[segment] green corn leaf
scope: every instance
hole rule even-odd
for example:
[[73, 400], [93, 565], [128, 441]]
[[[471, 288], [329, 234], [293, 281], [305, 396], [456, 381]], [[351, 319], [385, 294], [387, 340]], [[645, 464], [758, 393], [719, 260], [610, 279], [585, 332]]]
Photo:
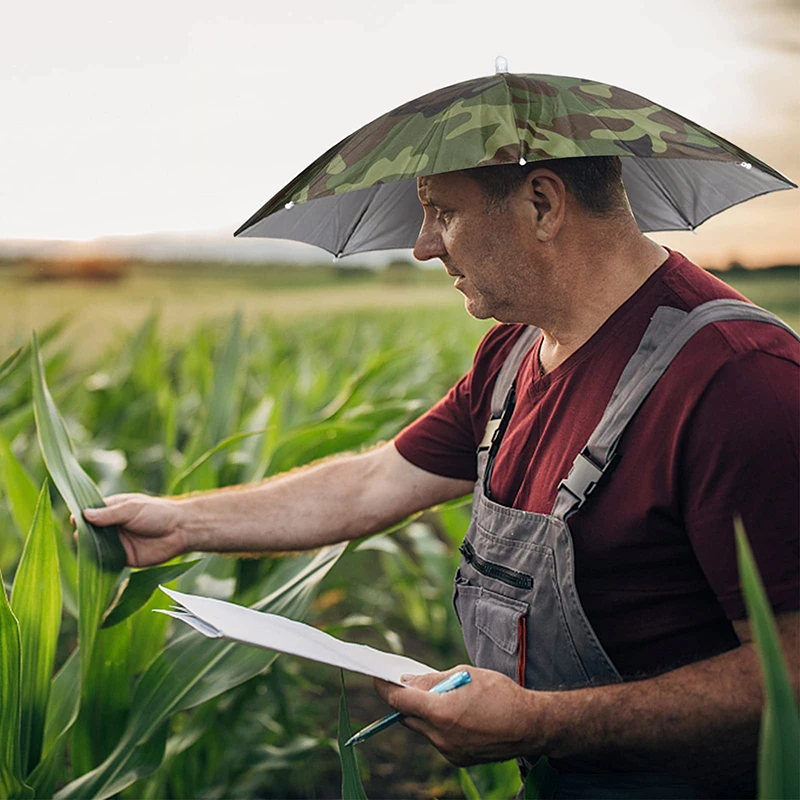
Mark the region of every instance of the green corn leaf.
[[181, 575], [203, 559], [197, 559], [189, 561], [175, 563], [133, 571], [120, 585], [118, 594], [109, 607], [103, 620], [102, 627], [107, 628], [117, 625], [138, 611], [146, 605], [159, 585], [165, 584]]
[[50, 751], [59, 737], [69, 730], [77, 717], [80, 703], [80, 651], [76, 648], [52, 680], [51, 688], [45, 721], [43, 746], [42, 750], [45, 755]]
[[46, 714], [43, 746], [42, 751], [43, 757], [33, 772], [28, 776], [27, 781], [34, 789], [36, 797], [51, 797], [62, 770], [66, 748], [72, 728], [78, 717], [80, 705], [80, 661], [79, 650], [75, 649], [53, 679]]
[[24, 348], [20, 347], [0, 363], [0, 383], [15, 369], [19, 362]]
[[[66, 785], [54, 796], [58, 799], [91, 797], [101, 800], [118, 792], [155, 769], [163, 757], [163, 742], [158, 738], [165, 734], [166, 725], [173, 714], [208, 700], [266, 670], [278, 654], [256, 648], [245, 647], [223, 639], [210, 640], [195, 632], [190, 631], [172, 641], [147, 669], [136, 687], [126, 728], [114, 751], [97, 768]], [[295, 559], [295, 573], [253, 607], [262, 610], [298, 618], [306, 613], [317, 586], [346, 549], [340, 545]]]
[[[27, 430], [34, 422], [34, 412], [32, 403], [26, 403], [5, 416], [0, 421], [0, 428], [7, 440], [11, 442], [22, 432]], [[82, 375], [76, 375], [61, 382], [53, 391], [54, 398], [59, 402], [70, 395], [77, 387], [81, 385], [84, 379]]]
[[87, 676], [94, 642], [101, 619], [119, 572], [126, 562], [125, 552], [120, 542], [116, 528], [96, 529], [83, 519], [82, 510], [88, 507], [100, 507], [104, 505], [102, 497], [94, 484], [78, 463], [74, 455], [67, 431], [47, 387], [38, 341], [34, 332], [32, 343], [33, 400], [38, 438], [46, 466], [58, 490], [75, 518], [78, 531], [78, 565], [79, 637], [81, 645], [81, 674], [84, 685]]
[[21, 781], [9, 771], [0, 763], [0, 797], [6, 798], [7, 797], [13, 800], [32, 800], [36, 796], [32, 787], [26, 783]]
[[431, 509], [436, 515], [439, 529], [445, 536], [456, 556], [458, 556], [457, 549], [464, 539], [471, 517], [470, 509], [471, 496], [446, 503]]
[[174, 391], [168, 382], [162, 380], [157, 391], [157, 405], [162, 420], [161, 431], [161, 440], [164, 452], [168, 456], [167, 475], [172, 476], [174, 468], [170, 457], [176, 448], [178, 432], [178, 399]]
[[269, 462], [268, 469], [270, 474], [278, 474], [300, 465], [306, 464], [334, 453], [356, 448], [368, 442], [374, 434], [374, 426], [358, 422], [342, 422], [334, 421], [311, 424], [294, 430], [281, 439], [275, 449]]
[[270, 421], [276, 418], [276, 405], [274, 397], [265, 396], [258, 403], [244, 419], [242, 423], [243, 432], [256, 434], [245, 441], [239, 449], [239, 451], [245, 460], [246, 467], [240, 479], [240, 483], [249, 482], [257, 469], [263, 450], [273, 431], [277, 431], [278, 427], [274, 422], [271, 426]]
[[80, 710], [72, 735], [70, 754], [74, 773], [81, 774], [90, 771], [105, 759], [113, 749], [123, 732], [131, 701], [130, 649], [131, 639], [130, 619], [112, 628], [100, 630], [97, 635]]
[[52, 514], [47, 482], [45, 481], [39, 496], [31, 529], [27, 539], [15, 578], [11, 598], [11, 607], [19, 622], [21, 653], [21, 726], [20, 745], [23, 774], [27, 775], [40, 760], [46, 713], [58, 635], [61, 624], [61, 591], [56, 542], [59, 535]]
[[372, 362], [351, 378], [339, 394], [328, 405], [321, 413], [321, 420], [329, 421], [335, 418], [352, 404], [360, 391], [383, 373], [388, 365], [392, 364], [398, 359], [412, 352], [411, 348], [400, 351], [386, 351], [379, 354]]
[[361, 779], [357, 759], [354, 747], [346, 747], [345, 743], [351, 737], [351, 731], [347, 706], [344, 674], [341, 670], [340, 674], [341, 682], [341, 692], [339, 708], [338, 738], [338, 747], [342, 773], [342, 800], [367, 800], [366, 794]]
[[6, 494], [13, 519], [22, 537], [27, 536], [34, 518], [39, 493], [33, 481], [13, 453], [6, 439], [0, 433], [0, 476], [4, 490]]
[[[470, 797], [474, 800], [480, 800], [484, 796], [488, 798], [516, 798], [520, 794], [521, 782], [519, 767], [515, 760], [489, 763], [470, 766], [468, 770], [463, 769], [458, 772], [462, 778], [461, 785], [466, 797]], [[472, 790], [467, 789], [465, 777], [472, 783]], [[474, 795], [469, 792], [474, 791]]]
[[124, 349], [116, 363], [114, 378], [117, 385], [122, 385], [133, 376], [139, 385], [155, 388], [152, 379], [157, 372], [155, 361], [157, 357], [155, 347], [157, 340], [157, 332], [159, 317], [158, 312], [154, 309], [148, 315], [128, 340]]
[[418, 401], [407, 401], [403, 400], [372, 405], [360, 406], [345, 413], [341, 419], [351, 422], [370, 425], [376, 430], [393, 423], [397, 424], [409, 419], [423, 408], [424, 404]]
[[[14, 521], [22, 537], [26, 536], [32, 524], [38, 498], [38, 492], [32, 479], [20, 462], [16, 459], [5, 438], [0, 433], [0, 477], [6, 492]], [[64, 607], [75, 619], [78, 615], [77, 600], [77, 566], [75, 554], [67, 542], [63, 533], [58, 531], [57, 536], [58, 560], [62, 583], [62, 599]]]
[[232, 445], [251, 437], [262, 435], [271, 429], [268, 428], [258, 430], [241, 432], [232, 435], [222, 440], [201, 455], [190, 465], [178, 474], [172, 481], [166, 493], [173, 496], [176, 493], [179, 486], [189, 478], [213, 456]]
[[[170, 621], [167, 615], [150, 613], [157, 609], [166, 609], [171, 607], [171, 599], [164, 593], [159, 591], [154, 593], [146, 604], [132, 619], [131, 649], [130, 653], [131, 661], [130, 665], [131, 675], [135, 678], [146, 670], [163, 649]], [[177, 583], [171, 582], [170, 589]]]
[[59, 565], [62, 587], [62, 599], [64, 610], [68, 612], [74, 619], [78, 619], [79, 613], [78, 607], [77, 570], [77, 560], [76, 555], [69, 543], [64, 532], [60, 531], [57, 536], [57, 544]]
[[762, 719], [759, 752], [758, 786], [760, 798], [800, 798], [800, 771], [798, 767], [798, 753], [800, 749], [800, 716], [782, 650], [776, 624], [741, 521], [737, 518], [735, 528], [740, 579], [756, 648], [758, 653], [764, 678], [765, 694], [765, 706]]
[[[217, 445], [229, 435], [237, 420], [239, 399], [238, 382], [240, 367], [239, 362], [242, 349], [241, 314], [236, 314], [231, 321], [228, 335], [215, 360], [213, 371], [208, 374], [211, 387], [207, 403], [208, 412], [205, 424], [195, 428], [195, 433], [186, 451], [186, 459], [192, 463], [191, 471], [193, 478], [191, 489], [203, 490], [217, 487], [215, 468], [219, 467], [218, 459], [203, 458], [200, 454]], [[203, 366], [208, 369], [209, 359]]]
[[9, 604], [0, 575], [0, 710], [0, 794], [3, 798], [15, 795], [21, 788], [22, 765], [20, 744], [21, 678], [21, 648], [19, 624]]
[[206, 426], [207, 444], [215, 444], [230, 434], [234, 426], [237, 415], [238, 396], [237, 387], [240, 374], [240, 360], [242, 349], [242, 317], [240, 312], [232, 317], [229, 333], [215, 365], [213, 388], [209, 403], [208, 421]]
[[459, 781], [462, 791], [466, 800], [483, 800], [476, 786], [469, 773], [464, 767], [459, 770]]
[[525, 800], [552, 800], [555, 796], [558, 784], [558, 772], [550, 765], [547, 757], [542, 755], [532, 767], [525, 780], [523, 793]]
[[26, 781], [32, 788], [34, 798], [44, 798], [52, 796], [58, 783], [63, 783], [67, 764], [67, 750], [68, 738], [66, 734], [58, 738], [47, 754], [39, 763], [31, 774], [26, 777]]

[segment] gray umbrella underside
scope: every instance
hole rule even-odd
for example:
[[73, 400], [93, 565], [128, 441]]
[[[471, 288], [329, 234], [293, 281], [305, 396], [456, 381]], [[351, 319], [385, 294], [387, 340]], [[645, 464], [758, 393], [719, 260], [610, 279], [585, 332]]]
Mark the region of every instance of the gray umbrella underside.
[[[237, 236], [277, 238], [305, 242], [319, 247], [337, 256], [345, 256], [362, 252], [413, 247], [422, 223], [423, 213], [416, 194], [416, 180], [409, 179], [322, 198], [281, 210], [238, 232]], [[757, 166], [741, 162], [703, 161], [692, 159], [622, 158], [623, 181], [638, 226], [643, 232], [692, 230], [714, 215], [732, 206], [763, 194], [793, 187], [793, 183], [762, 171]]]

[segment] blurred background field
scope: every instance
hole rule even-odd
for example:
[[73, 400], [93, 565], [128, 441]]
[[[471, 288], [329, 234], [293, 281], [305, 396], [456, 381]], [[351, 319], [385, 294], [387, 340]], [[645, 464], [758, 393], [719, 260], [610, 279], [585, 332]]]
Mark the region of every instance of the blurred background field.
[[[106, 262], [10, 262], [0, 268], [0, 290], [4, 311], [0, 319], [0, 341], [8, 350], [28, 340], [31, 329], [40, 328], [64, 316], [70, 321], [65, 337], [75, 344], [74, 357], [83, 365], [99, 355], [116, 336], [137, 326], [154, 308], [160, 312], [164, 334], [178, 336], [197, 322], [241, 311], [247, 324], [266, 317], [280, 320], [365, 309], [417, 309], [452, 314], [458, 320], [463, 303], [443, 271], [417, 268], [408, 262], [398, 262], [380, 271], [362, 267], [319, 265], [246, 265], [226, 263]], [[469, 320], [462, 312], [460, 322], [469, 326]]]
[[[469, 368], [474, 348], [491, 323], [471, 320], [445, 273], [398, 262], [382, 270], [341, 266], [250, 266], [213, 263], [75, 262], [27, 261], [0, 266], [0, 363], [36, 329], [42, 339], [48, 382], [73, 439], [79, 460], [106, 495], [122, 491], [174, 494], [258, 480], [343, 450], [358, 450], [386, 440], [431, 405]], [[334, 746], [339, 686], [338, 671], [282, 656], [264, 673], [172, 718], [165, 757], [157, 771], [123, 791], [123, 797], [230, 797], [323, 798], [340, 796], [340, 769]], [[439, 669], [466, 660], [450, 598], [459, 545], [469, 519], [467, 502], [430, 512], [347, 553], [324, 580], [307, 620], [341, 637], [407, 653]], [[398, 726], [359, 747], [367, 795], [376, 798], [471, 797], [464, 773], [451, 767], [420, 738]], [[237, 559], [212, 556], [178, 580], [178, 588], [249, 604], [258, 599], [281, 566], [281, 558]], [[0, 384], [0, 431], [38, 486], [46, 476], [34, 431], [28, 353]], [[793, 266], [750, 272], [736, 266], [722, 277], [745, 294], [800, 329], [800, 272]], [[8, 493], [0, 479], [0, 569], [10, 585], [19, 559], [24, 532], [16, 526]], [[351, 723], [358, 728], [386, 712], [367, 679], [347, 675]], [[470, 769], [470, 776], [483, 797], [511, 797], [515, 791], [516, 767], [510, 764]], [[133, 637], [147, 631], [154, 654], [179, 631], [155, 626], [149, 605], [132, 617]], [[76, 645], [76, 621], [66, 609], [59, 638], [57, 668]], [[120, 731], [128, 714], [138, 673], [120, 683], [115, 712]], [[56, 511], [67, 548], [73, 546], [65, 508], [57, 500]], [[78, 776], [68, 758], [58, 770], [57, 786]], [[200, 463], [197, 459], [231, 434], [247, 432]], [[95, 764], [115, 743], [99, 743]]]
[[[51, 261], [23, 260], [0, 263], [0, 290], [4, 311], [0, 319], [0, 343], [8, 350], [28, 340], [31, 329], [40, 328], [64, 316], [69, 322], [65, 337], [76, 345], [73, 356], [81, 365], [102, 354], [104, 347], [119, 335], [136, 327], [154, 308], [160, 312], [164, 333], [178, 335], [199, 321], [241, 311], [247, 324], [264, 317], [280, 320], [359, 310], [419, 309], [452, 316], [453, 324], [483, 332], [486, 327], [463, 314], [463, 301], [442, 269], [420, 268], [410, 261], [398, 260], [383, 269], [345, 265], [244, 264], [205, 262], [157, 262], [98, 259], [78, 261]], [[715, 273], [755, 302], [775, 312], [796, 329], [800, 329], [800, 266], [785, 265], [751, 271], [736, 263], [728, 270]]]

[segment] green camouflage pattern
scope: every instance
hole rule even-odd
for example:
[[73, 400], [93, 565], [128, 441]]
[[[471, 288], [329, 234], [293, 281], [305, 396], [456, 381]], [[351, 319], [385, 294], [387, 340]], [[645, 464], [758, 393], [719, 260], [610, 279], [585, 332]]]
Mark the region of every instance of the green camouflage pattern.
[[693, 122], [638, 95], [613, 86], [579, 78], [503, 73], [439, 89], [388, 112], [344, 139], [308, 167], [271, 200], [247, 224], [264, 217], [285, 206], [396, 181], [481, 166], [584, 156], [612, 156], [646, 158], [697, 159], [751, 163], [780, 178], [779, 174], [749, 154]]

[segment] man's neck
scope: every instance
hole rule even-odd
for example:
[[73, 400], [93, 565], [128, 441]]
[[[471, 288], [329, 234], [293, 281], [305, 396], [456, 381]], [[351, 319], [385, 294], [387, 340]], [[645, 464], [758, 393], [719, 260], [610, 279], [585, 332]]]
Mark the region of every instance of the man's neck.
[[543, 340], [540, 352], [540, 362], [544, 371], [550, 372], [572, 355], [598, 330], [613, 313], [637, 291], [668, 257], [666, 250], [637, 231], [633, 234], [616, 236], [603, 242], [603, 237], [594, 237], [592, 249], [575, 248], [559, 269], [563, 289], [559, 295], [559, 307], [553, 312], [551, 320], [539, 324], [543, 331]]

